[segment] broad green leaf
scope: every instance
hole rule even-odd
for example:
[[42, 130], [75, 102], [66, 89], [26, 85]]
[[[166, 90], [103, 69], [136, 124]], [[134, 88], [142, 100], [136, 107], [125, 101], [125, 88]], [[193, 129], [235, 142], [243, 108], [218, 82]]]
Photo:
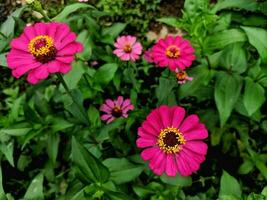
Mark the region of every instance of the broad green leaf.
[[118, 68], [118, 65], [114, 63], [107, 63], [109, 64], [105, 64], [99, 68], [96, 72], [94, 76], [94, 82], [95, 82], [101, 85], [105, 85], [109, 83], [113, 78]]
[[266, 198], [267, 196], [267, 186], [265, 186], [262, 191], [261, 194], [265, 196]]
[[129, 196], [121, 192], [110, 191], [106, 190], [105, 193], [109, 196], [111, 200], [131, 200], [133, 199]]
[[239, 174], [247, 174], [252, 171], [255, 165], [251, 160], [247, 159], [240, 165], [240, 166], [238, 170]]
[[265, 100], [265, 91], [263, 87], [259, 84], [254, 82], [250, 78], [246, 78], [245, 83], [245, 88], [244, 95], [243, 99], [244, 105], [247, 111], [249, 116], [250, 116], [254, 113], [261, 107]]
[[179, 89], [179, 96], [178, 94], [179, 99], [181, 99], [188, 96], [195, 96], [196, 92], [197, 91], [207, 83], [208, 83], [211, 77], [211, 72], [208, 68], [207, 66], [198, 66], [188, 70], [188, 75], [192, 77], [193, 77], [193, 79], [192, 81], [188, 81], [187, 83], [180, 86]]
[[28, 127], [22, 128], [17, 127], [14, 127], [10, 128], [2, 129], [1, 128], [0, 133], [2, 133], [13, 136], [23, 136], [27, 134], [28, 132], [32, 130], [33, 129]]
[[88, 116], [83, 106], [83, 97], [81, 91], [79, 89], [75, 89], [71, 91], [71, 92], [73, 99], [71, 97], [71, 103], [67, 105], [66, 104], [66, 109], [71, 112], [73, 116], [77, 118], [79, 121], [84, 123], [85, 124], [89, 124], [89, 121]]
[[83, 44], [84, 49], [83, 50], [82, 52], [77, 55], [80, 58], [82, 58], [82, 60], [89, 60], [91, 58], [92, 52], [92, 47], [93, 43], [90, 35], [88, 30], [84, 30], [80, 33], [79, 34], [77, 38], [77, 42], [78, 41]]
[[7, 67], [8, 65], [7, 64], [6, 57], [7, 53], [4, 53], [0, 54], [0, 66]]
[[14, 35], [15, 23], [15, 21], [13, 17], [20, 17], [20, 16], [23, 12], [25, 10], [26, 6], [23, 6], [19, 8], [9, 15], [6, 21], [2, 24], [0, 28], [0, 32], [6, 36]]
[[237, 196], [229, 195], [223, 195], [219, 196], [220, 197], [216, 200], [240, 200], [242, 199], [235, 197]]
[[224, 49], [222, 54], [221, 57], [221, 64], [228, 70], [236, 72], [241, 73], [245, 72], [247, 68], [247, 64], [246, 55], [245, 51], [242, 45], [242, 43], [235, 43], [231, 44]]
[[49, 133], [47, 141], [47, 152], [50, 159], [53, 165], [57, 164], [56, 163], [56, 160], [57, 158], [60, 139], [59, 134], [53, 133]]
[[38, 200], [36, 199], [40, 200], [44, 199], [43, 188], [43, 181], [44, 177], [42, 173], [39, 174], [33, 179], [26, 192], [24, 196], [24, 199], [27, 200]]
[[176, 19], [178, 18], [170, 17], [164, 17], [156, 20], [163, 23], [164, 23], [170, 26], [176, 27], [180, 27], [181, 25], [181, 23]]
[[58, 133], [56, 132], [61, 131], [68, 128], [72, 127], [74, 124], [64, 119], [60, 118], [53, 117], [51, 120], [52, 120], [52, 122], [51, 129], [53, 133]]
[[221, 49], [225, 47], [230, 44], [238, 42], [243, 42], [247, 41], [247, 38], [245, 33], [239, 29], [229, 29], [219, 32], [218, 32], [212, 35], [208, 36], [204, 42], [205, 49]]
[[77, 61], [73, 63], [73, 67], [71, 71], [68, 74], [64, 75], [64, 79], [66, 83], [69, 88], [69, 89], [73, 89], [77, 88], [77, 86], [85, 71], [84, 67], [85, 67], [83, 62], [81, 61]]
[[82, 3], [76, 3], [69, 5], [65, 6], [65, 7], [57, 16], [53, 18], [53, 21], [66, 21], [67, 17], [74, 12], [75, 12], [80, 9], [95, 9], [94, 7], [88, 4]]
[[126, 25], [125, 23], [114, 23], [112, 26], [104, 29], [103, 30], [102, 34], [105, 35], [110, 35], [113, 40], [117, 37], [118, 37], [121, 32], [125, 29]]
[[237, 180], [225, 171], [223, 171], [223, 172], [220, 183], [220, 188], [219, 197], [223, 196], [224, 195], [232, 195], [234, 197], [239, 198], [237, 199], [241, 198], [242, 193], [241, 188]]
[[260, 55], [261, 58], [264, 63], [266, 63], [267, 61], [267, 31], [261, 28], [252, 27], [248, 27], [242, 26], [241, 28], [244, 30], [247, 35], [248, 39], [250, 44], [255, 47]]
[[157, 88], [156, 89], [156, 96], [158, 100], [158, 104], [168, 104], [168, 98], [172, 93], [173, 88], [178, 84], [173, 80], [169, 78], [161, 78], [163, 77], [159, 78], [159, 84]]
[[251, 11], [256, 11], [258, 7], [258, 5], [256, 1], [254, 0], [222, 0], [217, 2], [212, 10], [212, 12], [216, 13], [221, 10], [231, 8], [236, 8], [243, 9]]
[[221, 127], [225, 124], [229, 117], [240, 94], [240, 93], [242, 86], [242, 80], [240, 76], [234, 74], [230, 75], [226, 73], [219, 73], [215, 85], [215, 101], [220, 117]]
[[247, 197], [247, 200], [266, 200], [266, 196], [259, 194], [252, 193], [248, 195], [250, 196]]
[[98, 182], [105, 183], [109, 178], [109, 172], [107, 168], [84, 147], [76, 141], [75, 137], [73, 137], [72, 140], [72, 160], [74, 164], [77, 168], [76, 169], [77, 175], [84, 178], [82, 179], [88, 183], [94, 182]]
[[13, 156], [14, 146], [13, 142], [9, 142], [8, 144], [0, 144], [0, 149], [2, 153], [3, 153], [10, 164], [10, 165], [14, 167], [14, 161]]
[[126, 159], [124, 158], [108, 158], [110, 159], [106, 159], [103, 163], [106, 167], [107, 166], [110, 172], [110, 179], [114, 181], [115, 183], [120, 184], [132, 181], [133, 180], [140, 175], [144, 168], [144, 166], [138, 165], [133, 164]]
[[101, 125], [100, 115], [99, 110], [92, 105], [91, 104], [88, 110], [88, 114], [89, 120], [90, 122], [93, 127], [96, 127]]
[[174, 177], [170, 177], [165, 174], [161, 175], [163, 176], [160, 176], [161, 181], [168, 184], [176, 186], [181, 187], [191, 186], [192, 184], [192, 178], [190, 176], [184, 177], [186, 176], [182, 176], [178, 174]]

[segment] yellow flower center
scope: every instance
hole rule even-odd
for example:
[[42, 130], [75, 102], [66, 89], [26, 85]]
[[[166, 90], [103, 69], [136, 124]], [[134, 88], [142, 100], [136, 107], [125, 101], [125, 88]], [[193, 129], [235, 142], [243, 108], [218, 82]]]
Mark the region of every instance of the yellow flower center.
[[123, 52], [130, 53], [132, 50], [132, 48], [130, 44], [126, 44], [123, 49], [125, 51]]
[[183, 135], [179, 130], [179, 129], [172, 127], [168, 127], [166, 128], [161, 130], [161, 131], [158, 137], [157, 143], [160, 149], [164, 151], [164, 152], [168, 154], [173, 153], [173, 154], [178, 152], [182, 149], [182, 145], [185, 144], [186, 140], [184, 139]]
[[166, 56], [170, 58], [178, 58], [180, 55], [180, 49], [175, 45], [170, 45], [166, 50]]
[[184, 81], [188, 76], [186, 72], [182, 70], [178, 72], [176, 72], [176, 77], [177, 81]]
[[28, 45], [28, 49], [31, 54], [36, 58], [36, 60], [42, 63], [46, 63], [54, 59], [56, 55], [57, 50], [56, 49], [54, 46], [54, 40], [50, 36], [44, 35], [40, 35], [30, 40], [30, 41]]

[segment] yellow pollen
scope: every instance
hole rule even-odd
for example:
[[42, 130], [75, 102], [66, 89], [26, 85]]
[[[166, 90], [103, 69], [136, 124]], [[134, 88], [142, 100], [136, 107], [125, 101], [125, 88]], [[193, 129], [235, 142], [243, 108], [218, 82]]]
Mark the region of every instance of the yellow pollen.
[[178, 81], [182, 81], [186, 79], [188, 76], [186, 72], [184, 71], [178, 71], [180, 72], [176, 72], [176, 77]]
[[171, 45], [166, 49], [166, 53], [167, 57], [172, 58], [178, 58], [180, 55], [180, 49], [175, 45]]
[[41, 56], [48, 55], [51, 51], [51, 50], [54, 46], [54, 40], [50, 36], [44, 35], [40, 35], [30, 40], [30, 41], [28, 45], [28, 49], [31, 54], [36, 57]]
[[172, 127], [168, 127], [166, 128], [161, 130], [161, 131], [158, 137], [157, 143], [160, 149], [164, 151], [164, 152], [168, 154], [172, 153], [173, 154], [177, 153], [182, 150], [182, 145], [184, 145], [186, 141], [184, 138], [183, 134], [179, 131], [179, 129]]
[[130, 53], [132, 50], [132, 48], [130, 44], [126, 44], [123, 49], [125, 51], [123, 52]]

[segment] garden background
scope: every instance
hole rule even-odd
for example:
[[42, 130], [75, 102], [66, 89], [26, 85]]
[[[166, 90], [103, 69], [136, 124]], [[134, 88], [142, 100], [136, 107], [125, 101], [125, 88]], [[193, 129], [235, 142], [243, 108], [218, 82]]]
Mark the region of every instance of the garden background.
[[[137, 199], [166, 200], [242, 200], [267, 200], [267, 105], [266, 101], [267, 73], [267, 1], [263, 0], [119, 0], [66, 1], [62, 0], [26, 1], [0, 0], [0, 162], [0, 200], [19, 199], [30, 200], [52, 199], [67, 200], [103, 199], [120, 200]], [[182, 176], [178, 173], [173, 177], [165, 175], [157, 176], [140, 156], [142, 150], [137, 147], [138, 129], [151, 111], [161, 105], [178, 106], [185, 108], [187, 114], [197, 114], [201, 122], [207, 127], [208, 137], [204, 140], [208, 147], [206, 160], [200, 165], [200, 169], [190, 176]], [[52, 74], [47, 78], [33, 85], [28, 83], [25, 76], [18, 79], [12, 76], [6, 57], [10, 51], [12, 39], [20, 37], [26, 26], [31, 26], [37, 22], [48, 22], [49, 20], [67, 23], [72, 31], [76, 33], [77, 39], [84, 47], [82, 52], [77, 54], [72, 64], [72, 70], [63, 75], [64, 82], [57, 76]], [[144, 53], [168, 35], [180, 36], [189, 41], [195, 51], [196, 60], [186, 70], [187, 75], [194, 79], [183, 84], [177, 83], [177, 73], [144, 58]], [[134, 35], [144, 50], [139, 59], [130, 62], [121, 60], [113, 53], [115, 40], [122, 35]], [[120, 95], [130, 100], [135, 109], [130, 110], [127, 117], [119, 117], [110, 123], [100, 120], [103, 113], [100, 108], [106, 99], [116, 100]]]

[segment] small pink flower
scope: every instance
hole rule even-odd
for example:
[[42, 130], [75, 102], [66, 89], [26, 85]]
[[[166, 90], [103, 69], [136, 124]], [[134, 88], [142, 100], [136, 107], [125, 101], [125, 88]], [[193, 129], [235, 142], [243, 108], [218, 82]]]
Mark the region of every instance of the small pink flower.
[[11, 49], [7, 56], [7, 60], [8, 66], [12, 71], [12, 75], [17, 78], [20, 78], [23, 74], [28, 74], [27, 79], [29, 83], [34, 84], [38, 83], [41, 80], [45, 79], [52, 73], [67, 73], [72, 69], [71, 64], [74, 59], [74, 55], [79, 52], [83, 51], [83, 45], [76, 41], [76, 34], [71, 31], [68, 25], [64, 23], [53, 22], [51, 23], [37, 23], [31, 26], [25, 26], [24, 31], [19, 38], [13, 39], [11, 43]]
[[192, 81], [193, 79], [193, 77], [189, 77], [187, 73], [185, 73], [187, 72], [183, 70], [179, 70], [178, 68], [175, 70], [177, 82], [179, 84], [185, 84], [187, 80], [188, 81]]
[[137, 40], [136, 37], [128, 35], [129, 36], [122, 36], [118, 38], [117, 39], [114, 45], [117, 48], [112, 52], [122, 60], [125, 61], [129, 61], [129, 60], [133, 61], [137, 60], [142, 52], [142, 47], [140, 43], [135, 40]]
[[152, 48], [148, 49], [147, 51], [145, 51], [144, 55], [144, 59], [149, 63], [153, 63], [154, 62]]
[[195, 51], [190, 44], [191, 43], [187, 40], [186, 40], [179, 36], [173, 37], [175, 36], [168, 36], [168, 37], [164, 39], [160, 39], [154, 46], [152, 51], [153, 53], [153, 59], [156, 64], [160, 67], [169, 67], [170, 71], [175, 71], [176, 68], [183, 70], [186, 68], [191, 66], [192, 62], [196, 58], [194, 54]]
[[101, 105], [100, 110], [106, 113], [101, 116], [101, 120], [106, 121], [109, 123], [113, 121], [115, 119], [120, 117], [127, 118], [128, 116], [128, 114], [127, 114], [129, 110], [133, 110], [134, 108], [134, 107], [131, 103], [130, 99], [126, 99], [124, 100], [122, 96], [118, 96], [117, 100], [112, 101], [111, 99], [107, 99], [104, 104]]
[[201, 164], [205, 159], [208, 147], [202, 140], [208, 137], [208, 132], [204, 124], [200, 123], [198, 116], [194, 114], [185, 117], [185, 112], [184, 108], [177, 106], [170, 107], [165, 105], [163, 105], [151, 112], [138, 130], [139, 137], [136, 142], [138, 148], [145, 148], [140, 155], [144, 161], [150, 160], [149, 167], [155, 174], [160, 175], [165, 172], [168, 176], [174, 176], [178, 173], [183, 176], [188, 176], [199, 169]]

